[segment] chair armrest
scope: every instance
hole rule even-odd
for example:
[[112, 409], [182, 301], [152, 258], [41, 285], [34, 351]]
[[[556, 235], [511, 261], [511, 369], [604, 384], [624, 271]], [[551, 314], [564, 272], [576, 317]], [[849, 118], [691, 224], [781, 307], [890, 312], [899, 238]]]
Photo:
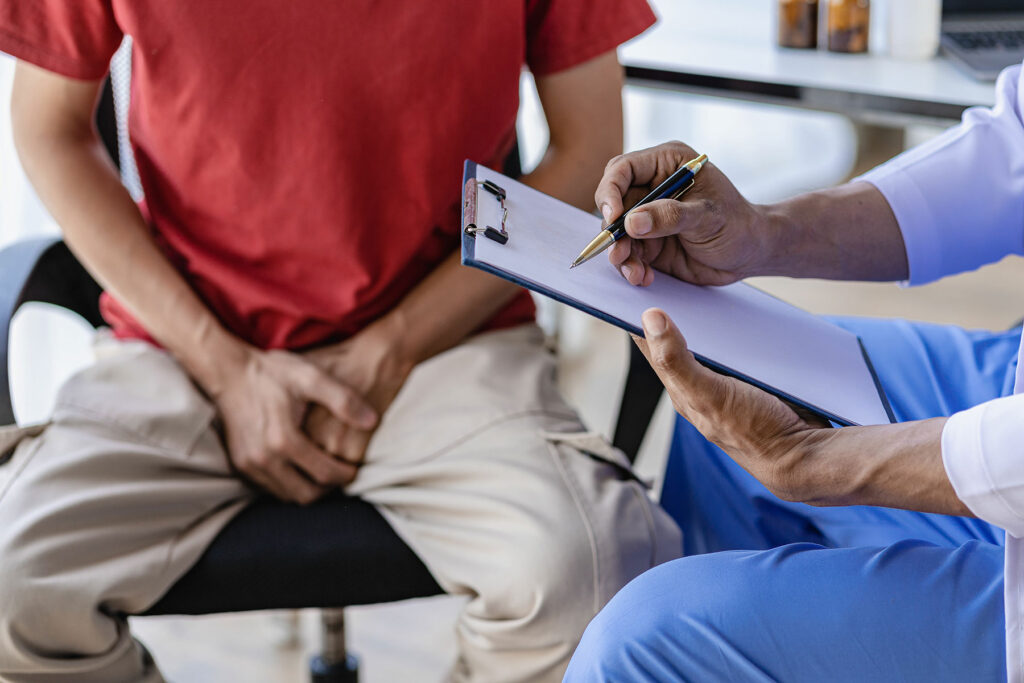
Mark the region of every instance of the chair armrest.
[[102, 324], [98, 301], [101, 288], [77, 261], [59, 237], [44, 237], [20, 241], [0, 250], [0, 426], [15, 423], [10, 386], [9, 363], [10, 329], [13, 318], [22, 305], [29, 302], [49, 303], [66, 309], [79, 315], [96, 328]]

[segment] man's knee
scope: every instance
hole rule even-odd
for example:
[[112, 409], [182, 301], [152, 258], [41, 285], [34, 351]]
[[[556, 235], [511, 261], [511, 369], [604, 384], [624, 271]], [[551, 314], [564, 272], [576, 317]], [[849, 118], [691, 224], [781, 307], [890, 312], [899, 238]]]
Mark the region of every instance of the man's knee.
[[0, 614], [0, 675], [16, 666], [17, 651], [27, 636], [26, 627], [34, 617], [33, 613], [42, 608], [36, 601], [37, 578], [31, 568], [33, 563], [28, 561], [22, 548], [11, 536], [0, 531]]
[[529, 622], [534, 629], [555, 640], [575, 644], [589, 621], [601, 606], [596, 598], [594, 548], [587, 534], [570, 534], [550, 530], [518, 543], [510, 543], [502, 554], [501, 565], [506, 569], [494, 577], [497, 582], [484, 590], [481, 597], [496, 607], [496, 613], [504, 613], [507, 617], [524, 625]]

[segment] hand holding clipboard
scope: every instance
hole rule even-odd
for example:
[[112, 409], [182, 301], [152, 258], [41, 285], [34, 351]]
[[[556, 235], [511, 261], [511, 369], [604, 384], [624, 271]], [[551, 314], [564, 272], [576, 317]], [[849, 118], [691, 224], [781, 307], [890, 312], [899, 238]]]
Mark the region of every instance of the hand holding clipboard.
[[601, 228], [600, 219], [467, 160], [463, 186], [463, 263], [510, 280], [641, 336], [641, 313], [652, 306], [664, 309], [681, 329], [697, 359], [710, 368], [743, 380], [839, 424], [879, 424], [892, 422], [892, 413], [857, 336], [740, 282], [721, 287], [700, 287], [660, 273], [648, 287], [634, 287], [624, 280], [613, 265], [602, 259], [571, 271], [566, 267]]

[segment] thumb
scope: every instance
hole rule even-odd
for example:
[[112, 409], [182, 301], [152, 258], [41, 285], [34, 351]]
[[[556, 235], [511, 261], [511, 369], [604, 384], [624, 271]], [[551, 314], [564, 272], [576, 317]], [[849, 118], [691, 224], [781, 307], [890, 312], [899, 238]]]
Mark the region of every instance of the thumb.
[[632, 210], [626, 218], [625, 224], [626, 232], [630, 237], [642, 239], [650, 239], [686, 233], [694, 228], [696, 215], [692, 209], [693, 205], [672, 199], [663, 199], [654, 201]]
[[682, 334], [664, 311], [652, 307], [643, 313], [642, 320], [646, 339], [637, 341], [642, 351], [659, 377], [670, 393], [677, 392], [694, 397], [715, 395], [723, 378], [700, 364], [689, 350]]

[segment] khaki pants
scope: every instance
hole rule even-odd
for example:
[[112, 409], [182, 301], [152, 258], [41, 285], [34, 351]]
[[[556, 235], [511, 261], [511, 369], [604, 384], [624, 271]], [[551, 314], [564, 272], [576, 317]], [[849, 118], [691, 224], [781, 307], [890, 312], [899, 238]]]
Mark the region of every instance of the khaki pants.
[[[585, 430], [555, 389], [553, 358], [543, 350], [538, 328], [525, 326], [478, 336], [418, 366], [380, 424], [359, 475], [348, 491], [373, 503], [424, 561], [445, 591], [470, 597], [457, 626], [459, 658], [454, 678], [482, 682], [559, 680], [586, 623], [620, 587], [644, 570], [680, 555], [679, 530], [636, 482], [620, 477], [621, 454]], [[52, 421], [45, 428], [0, 432], [0, 450], [14, 448], [12, 460], [0, 468], [0, 680], [16, 683], [158, 681], [162, 678], [129, 633], [123, 615], [146, 611], [190, 568], [227, 522], [254, 498], [254, 491], [233, 474], [213, 423], [216, 411], [169, 355], [140, 342], [107, 341], [98, 343], [99, 362], [70, 379], [60, 392]]]

